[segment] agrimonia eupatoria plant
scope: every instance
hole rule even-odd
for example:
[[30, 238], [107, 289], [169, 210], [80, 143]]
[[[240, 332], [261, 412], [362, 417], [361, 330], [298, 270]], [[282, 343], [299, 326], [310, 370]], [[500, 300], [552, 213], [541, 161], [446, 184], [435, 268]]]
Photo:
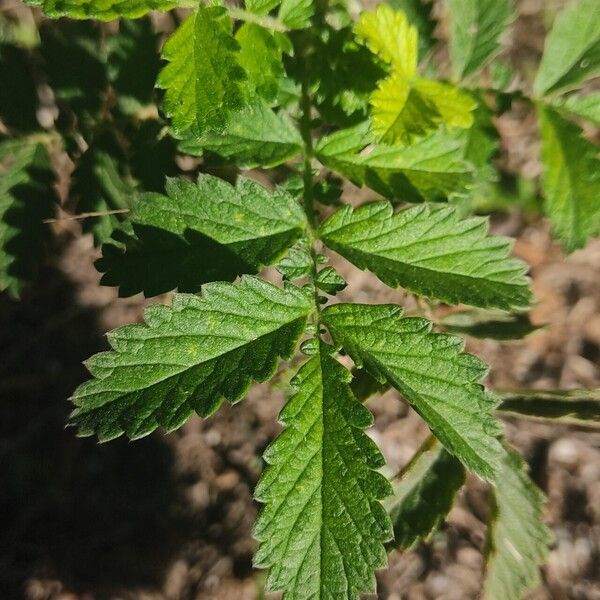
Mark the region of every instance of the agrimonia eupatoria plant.
[[[375, 589], [375, 570], [385, 567], [387, 550], [409, 548], [438, 529], [470, 471], [491, 484], [484, 597], [513, 600], [538, 581], [538, 565], [545, 557], [551, 536], [541, 521], [543, 496], [527, 476], [524, 461], [503, 440], [498, 412], [596, 422], [599, 395], [594, 391], [496, 396], [481, 385], [487, 369], [451, 331], [491, 337], [515, 337], [532, 331], [525, 314], [532, 301], [525, 265], [510, 256], [510, 240], [489, 234], [486, 219], [472, 214], [505, 205], [507, 196], [492, 162], [498, 146], [492, 118], [516, 102], [531, 104], [538, 113], [541, 139], [543, 210], [566, 251], [581, 247], [600, 231], [600, 184], [597, 151], [571, 117], [600, 124], [599, 95], [571, 93], [600, 71], [600, 17], [595, 0], [577, 0], [556, 17], [532, 88], [518, 87], [508, 65], [494, 60], [514, 11], [509, 0], [447, 0], [452, 77], [438, 79], [432, 57], [434, 23], [429, 4], [414, 0], [398, 0], [355, 15], [343, 1], [247, 0], [245, 8], [195, 4], [162, 45], [162, 67], [150, 19], [122, 20], [112, 34], [89, 22], [43, 22], [37, 40], [5, 22], [0, 58], [3, 80], [18, 81], [25, 103], [17, 106], [5, 87], [0, 94], [3, 129], [0, 152], [5, 167], [0, 184], [0, 286], [16, 296], [31, 276], [48, 232], [42, 222], [53, 214], [51, 153], [64, 152], [75, 163], [68, 204], [102, 247], [102, 284], [119, 287], [121, 295], [154, 295], [178, 289], [170, 305], [155, 304], [146, 310], [143, 323], [121, 327], [108, 335], [111, 348], [86, 362], [92, 378], [74, 393], [71, 421], [81, 435], [110, 440], [124, 434], [135, 440], [157, 429], [176, 430], [194, 413], [207, 418], [224, 402], [240, 402], [253, 382], [269, 381], [280, 364], [300, 350], [304, 357], [292, 380], [293, 393], [280, 414], [283, 431], [264, 453], [266, 467], [255, 493], [263, 507], [255, 526], [256, 566], [269, 569], [267, 586], [291, 599], [354, 599]], [[364, 430], [373, 423], [365, 399], [386, 386], [396, 388], [430, 427], [431, 436], [403, 472], [390, 481], [382, 474], [383, 456]], [[325, 247], [374, 274], [386, 285], [449, 304], [467, 304], [479, 310], [439, 323], [405, 314], [399, 306], [331, 302], [347, 283], [328, 262]], [[180, 8], [181, 3], [161, 0], [32, 0], [47, 16], [80, 19], [138, 19], [150, 11]], [[28, 78], [32, 55], [40, 56], [46, 84], [53, 90], [59, 117], [44, 129], [35, 118], [37, 88]], [[376, 192], [385, 199], [354, 207], [343, 201], [342, 177]], [[253, 168], [271, 169], [279, 185], [271, 190], [242, 174], [232, 183], [213, 174]], [[176, 158], [184, 154], [202, 158], [202, 175], [192, 180]], [[276, 266], [282, 284], [273, 284], [257, 276], [265, 266]], [[160, 91], [163, 120], [152, 104], [154, 83]]]

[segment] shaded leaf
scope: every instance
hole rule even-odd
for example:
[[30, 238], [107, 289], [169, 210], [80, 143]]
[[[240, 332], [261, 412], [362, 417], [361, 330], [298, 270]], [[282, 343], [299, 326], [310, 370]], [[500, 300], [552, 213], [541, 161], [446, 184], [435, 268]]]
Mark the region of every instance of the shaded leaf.
[[167, 11], [178, 6], [179, 2], [170, 0], [25, 0], [29, 5], [39, 6], [46, 16], [55, 18], [66, 16], [72, 19], [89, 19], [112, 20], [122, 16], [132, 19], [138, 18], [154, 10]]
[[285, 25], [291, 29], [304, 29], [310, 25], [310, 21], [315, 12], [314, 0], [281, 0], [278, 17]]
[[504, 311], [472, 309], [450, 314], [440, 320], [439, 324], [447, 331], [482, 339], [511, 340], [521, 339], [540, 328], [532, 324], [528, 315], [520, 313], [509, 313]]
[[170, 180], [167, 184], [167, 195], [143, 194], [135, 204], [129, 222], [134, 231], [115, 235], [121, 245], [108, 244], [103, 247], [103, 256], [97, 263], [97, 268], [105, 274], [101, 280], [104, 285], [120, 286], [120, 295], [129, 296], [142, 291], [147, 296], [156, 295], [176, 288], [183, 292], [198, 291], [203, 283], [218, 280], [233, 280], [240, 274], [258, 272], [262, 266], [276, 263], [288, 248], [301, 236], [304, 226], [304, 213], [293, 198], [280, 190], [270, 194], [259, 184], [249, 179], [239, 178], [236, 187], [216, 177], [203, 175], [196, 184], [183, 179]]
[[560, 97], [552, 100], [551, 104], [558, 110], [569, 115], [582, 118], [600, 127], [600, 92], [593, 92], [583, 96], [579, 95], [571, 95], [567, 97]]
[[429, 538], [437, 529], [452, 507], [455, 495], [465, 482], [466, 475], [464, 467], [456, 458], [447, 452], [432, 435], [411, 461], [392, 482], [393, 494], [384, 504], [390, 515], [394, 529], [394, 537], [393, 546], [402, 549], [410, 549], [420, 540]]

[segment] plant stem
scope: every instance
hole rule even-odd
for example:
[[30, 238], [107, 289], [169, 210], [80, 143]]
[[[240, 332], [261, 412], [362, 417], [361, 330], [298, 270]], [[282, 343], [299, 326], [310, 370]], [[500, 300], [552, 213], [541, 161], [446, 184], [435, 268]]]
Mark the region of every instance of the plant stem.
[[271, 30], [285, 33], [289, 30], [284, 23], [273, 17], [258, 15], [242, 9], [231, 7], [227, 9], [229, 13], [234, 19], [242, 21], [254, 23]]

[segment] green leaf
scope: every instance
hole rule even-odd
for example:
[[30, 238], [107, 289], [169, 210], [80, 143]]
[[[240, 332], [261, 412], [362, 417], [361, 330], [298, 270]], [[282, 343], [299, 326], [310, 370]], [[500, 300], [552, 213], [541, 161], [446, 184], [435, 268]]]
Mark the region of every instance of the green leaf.
[[422, 58], [433, 48], [436, 42], [434, 35], [436, 26], [436, 22], [433, 18], [432, 13], [433, 4], [425, 0], [387, 0], [387, 3], [391, 5], [396, 11], [403, 11], [407, 16], [409, 22], [417, 28], [418, 34], [419, 57]]
[[393, 546], [402, 549], [411, 549], [419, 540], [429, 538], [437, 529], [452, 507], [456, 493], [464, 484], [466, 475], [465, 470], [461, 463], [444, 449], [432, 435], [412, 460], [392, 482], [393, 496], [386, 500], [384, 504], [390, 515], [394, 529], [394, 537]]
[[590, 238], [598, 234], [600, 230], [600, 164], [597, 147], [581, 136], [581, 129], [573, 123], [563, 118], [552, 109], [539, 107], [542, 146], [541, 153], [543, 166], [542, 187], [544, 198], [544, 208], [552, 224], [553, 233], [560, 240], [567, 253], [583, 247]]
[[488, 527], [488, 544], [483, 599], [488, 600], [519, 600], [527, 589], [538, 584], [540, 580], [538, 564], [545, 560], [552, 537], [551, 533], [541, 520], [544, 496], [527, 475], [526, 465], [520, 456], [513, 451], [508, 451], [505, 456], [494, 491], [494, 504]]
[[179, 2], [171, 0], [26, 0], [26, 3], [32, 6], [39, 6], [46, 16], [56, 18], [65, 16], [74, 19], [90, 19], [111, 20], [121, 17], [133, 19], [141, 17], [149, 12], [154, 10], [167, 11], [178, 6]]
[[169, 63], [162, 69], [156, 85], [165, 90], [163, 109], [171, 119], [173, 130], [178, 137], [200, 136], [206, 129], [223, 129], [229, 117], [243, 106], [242, 85], [247, 78], [239, 63], [239, 45], [231, 33], [232, 22], [225, 8], [216, 6], [208, 7], [201, 6], [198, 10], [184, 21], [165, 43], [162, 56]]
[[385, 463], [378, 449], [362, 430], [374, 421], [367, 409], [355, 399], [349, 386], [350, 373], [330, 355], [331, 348], [321, 344], [316, 353], [301, 368], [292, 382], [296, 392], [279, 415], [285, 429], [266, 451], [264, 457], [268, 465], [256, 489], [256, 500], [266, 503], [255, 525], [254, 536], [260, 543], [255, 559], [256, 566], [270, 568], [267, 584], [269, 590], [283, 590], [286, 600], [317, 598], [357, 600], [360, 594], [375, 591], [375, 570], [385, 565], [386, 555], [383, 543], [391, 537], [390, 521], [379, 500], [391, 492], [389, 482], [375, 470]]
[[227, 283], [212, 283], [204, 286], [202, 297], [180, 294], [175, 296], [172, 307], [155, 304], [145, 310], [145, 324], [128, 325], [110, 332], [108, 339], [113, 349], [94, 356], [85, 363], [94, 378], [78, 388], [72, 399], [77, 408], [71, 413], [71, 424], [78, 427], [80, 436], [97, 435], [102, 442], [125, 434], [132, 439], [147, 435], [159, 426], [171, 431], [182, 425], [195, 410], [201, 416], [211, 415], [224, 400], [236, 402], [242, 398], [253, 380], [262, 382], [270, 378], [276, 367], [278, 357], [287, 358], [291, 356], [304, 329], [312, 304], [305, 292], [289, 284], [284, 290], [260, 279], [245, 276], [238, 286]]
[[279, 80], [285, 75], [282, 60], [282, 51], [272, 32], [254, 23], [244, 23], [236, 32], [235, 37], [240, 47], [238, 62], [248, 75], [248, 86], [256, 93], [269, 102], [275, 100], [279, 90]]
[[317, 158], [327, 167], [347, 177], [355, 184], [361, 186], [366, 185], [381, 194], [389, 198], [412, 202], [443, 200], [455, 195], [465, 193], [472, 176], [472, 170], [463, 159], [463, 141], [458, 133], [441, 130], [408, 146], [400, 145], [389, 146], [382, 144], [371, 146], [373, 139], [368, 123], [363, 123], [352, 128], [341, 130], [321, 139], [316, 147]]
[[497, 439], [501, 429], [492, 414], [496, 401], [479, 382], [488, 369], [477, 357], [463, 352], [464, 343], [460, 338], [431, 332], [431, 322], [420, 318], [402, 318], [402, 308], [393, 305], [338, 304], [327, 307], [322, 313], [323, 322], [328, 328], [336, 344], [344, 348], [359, 368], [363, 367], [379, 380], [395, 387], [424, 419], [434, 434], [451, 454], [457, 457], [468, 469], [491, 481], [497, 473], [503, 449]]
[[450, 207], [417, 206], [394, 213], [392, 205], [387, 202], [374, 202], [355, 209], [348, 205], [339, 209], [321, 226], [320, 237], [330, 247], [362, 269], [369, 269], [390, 287], [403, 287], [415, 293], [442, 300], [451, 304], [465, 303], [476, 306], [508, 309], [528, 307], [532, 298], [526, 273], [526, 264], [509, 257], [511, 242], [507, 238], [488, 235], [488, 220], [480, 217], [459, 220], [457, 208]]
[[157, 36], [154, 32], [151, 21], [147, 18], [138, 21], [120, 20], [118, 34], [109, 36], [107, 40], [107, 55], [108, 77], [117, 95], [117, 102], [120, 108], [125, 114], [134, 115], [144, 108], [153, 103], [154, 86], [159, 70], [160, 58], [157, 46]]
[[418, 33], [416, 27], [410, 24], [405, 13], [394, 9], [386, 4], [379, 4], [375, 11], [365, 11], [361, 14], [360, 19], [355, 28], [356, 35], [366, 43], [370, 50], [376, 54], [385, 62], [391, 65], [395, 72], [410, 80], [415, 76], [417, 68], [418, 52]]
[[600, 73], [600, 19], [597, 0], [578, 0], [569, 4], [556, 18], [552, 29], [546, 39], [543, 56], [534, 84], [534, 91], [537, 96], [541, 96], [575, 88], [589, 78]]
[[572, 116], [579, 117], [600, 127], [600, 92], [592, 92], [583, 96], [579, 95], [571, 95], [567, 97], [560, 97], [552, 100], [551, 105], [558, 110]]
[[450, 53], [455, 79], [460, 80], [479, 71], [494, 55], [500, 48], [499, 39], [515, 15], [511, 0], [448, 0], [448, 13], [450, 24]]
[[[94, 140], [80, 158], [72, 175], [70, 197], [75, 201], [78, 213], [106, 213], [110, 211], [126, 211], [131, 207], [135, 194], [133, 183], [124, 169], [125, 156], [111, 133], [104, 133]], [[97, 245], [107, 241], [126, 212], [89, 217], [83, 220], [82, 225], [83, 232], [92, 232]]]
[[440, 82], [417, 78], [411, 81], [398, 72], [394, 72], [391, 76], [381, 82], [371, 98], [372, 109], [373, 131], [377, 139], [390, 144], [403, 143], [410, 144], [413, 139], [422, 136], [435, 129], [442, 123], [449, 129], [456, 128], [469, 128], [473, 122], [472, 110], [477, 106], [470, 96], [452, 85]]
[[502, 311], [492, 310], [470, 309], [450, 314], [440, 320], [439, 325], [446, 331], [482, 339], [511, 340], [521, 339], [536, 331], [539, 327], [532, 324], [528, 315], [521, 313], [511, 313]]
[[281, 2], [281, 0], [245, 0], [245, 6], [247, 10], [255, 14], [262, 15], [267, 15], [270, 11], [278, 6]]
[[275, 266], [286, 280], [292, 280], [306, 277], [311, 274], [313, 267], [313, 262], [308, 241], [303, 237], [297, 244], [293, 246], [280, 262]]
[[54, 178], [47, 152], [41, 144], [29, 143], [25, 140], [8, 140], [0, 144], [0, 161], [6, 162], [4, 170], [0, 165], [0, 291], [7, 291], [12, 297], [19, 297], [25, 284], [33, 279], [39, 262], [49, 238], [49, 230], [43, 219], [53, 217], [55, 197], [53, 190]]
[[338, 274], [333, 267], [329, 266], [318, 272], [315, 280], [315, 284], [317, 288], [329, 294], [334, 295], [345, 288], [347, 284], [343, 277]]
[[497, 410], [519, 416], [524, 416], [537, 419], [595, 428], [600, 428], [600, 389], [578, 389], [576, 390], [526, 390], [510, 392], [505, 392], [500, 395], [501, 402]]
[[235, 163], [240, 167], [246, 169], [258, 167], [271, 168], [289, 160], [298, 154], [302, 147], [302, 141], [296, 128], [283, 116], [277, 114], [262, 101], [256, 101], [234, 114], [223, 131], [207, 131], [194, 137], [184, 139], [179, 145], [180, 150], [189, 154], [202, 155], [205, 151], [212, 152]]
[[304, 29], [310, 25], [310, 21], [315, 12], [315, 6], [313, 0], [282, 0], [279, 10], [278, 18], [290, 29]]
[[103, 246], [103, 257], [97, 263], [97, 268], [104, 273], [101, 284], [119, 286], [121, 296], [129, 296], [142, 291], [148, 297], [177, 288], [184, 292], [198, 291], [205, 282], [219, 280], [233, 280], [240, 274], [258, 272], [263, 265], [274, 264], [302, 234], [305, 224], [304, 212], [293, 198], [281, 190], [270, 193], [251, 179], [239, 178], [235, 187], [216, 177], [205, 175], [199, 178], [197, 184], [181, 179], [168, 180], [167, 195], [143, 194], [135, 204], [130, 218], [133, 234], [117, 234], [118, 240], [123, 242], [121, 246], [111, 244]]

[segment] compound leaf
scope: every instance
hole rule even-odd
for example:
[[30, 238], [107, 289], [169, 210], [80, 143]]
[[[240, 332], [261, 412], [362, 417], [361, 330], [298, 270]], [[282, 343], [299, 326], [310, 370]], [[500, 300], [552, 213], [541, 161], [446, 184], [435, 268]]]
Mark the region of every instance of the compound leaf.
[[347, 177], [355, 184], [361, 186], [366, 185], [381, 194], [389, 198], [412, 202], [443, 200], [455, 195], [464, 194], [472, 178], [472, 170], [463, 159], [463, 143], [458, 132], [438, 131], [408, 146], [398, 145], [372, 144], [374, 140], [368, 123], [363, 123], [354, 127], [338, 131], [321, 139], [316, 148], [317, 157], [323, 164]]
[[172, 430], [182, 425], [195, 410], [201, 416], [211, 415], [225, 399], [234, 403], [243, 397], [252, 381], [264, 381], [272, 377], [279, 357], [289, 359], [305, 326], [312, 304], [305, 291], [288, 284], [284, 290], [257, 278], [244, 276], [238, 286], [228, 283], [212, 283], [204, 286], [202, 297], [182, 294], [175, 295], [172, 307], [156, 304], [145, 310], [145, 324], [126, 325], [107, 335], [113, 350], [95, 355], [85, 363], [94, 378], [78, 387], [72, 399], [77, 408], [71, 413], [71, 424], [76, 425], [80, 436], [97, 435], [102, 442], [124, 434], [133, 439], [148, 434], [160, 426]]
[[0, 172], [0, 291], [6, 291], [15, 298], [19, 296], [25, 284], [32, 279], [49, 237], [48, 227], [43, 221], [53, 215], [55, 198], [53, 188], [54, 176], [51, 170], [48, 154], [42, 145], [20, 140], [8, 140], [0, 144], [0, 161], [10, 160], [5, 169]]
[[600, 73], [600, 19], [597, 0], [579, 0], [572, 3], [557, 15], [552, 29], [547, 37], [541, 63], [534, 84], [534, 91], [537, 97], [574, 88], [596, 74]]
[[577, 117], [579, 117], [600, 127], [600, 92], [593, 92], [583, 96], [579, 95], [571, 95], [567, 97], [560, 97], [552, 100], [551, 105], [561, 112]]
[[448, 0], [448, 13], [450, 25], [450, 54], [455, 78], [459, 80], [475, 73], [479, 70], [492, 58], [499, 48], [499, 39], [513, 17], [513, 11], [512, 0]]
[[130, 221], [134, 233], [115, 236], [124, 242], [121, 246], [110, 244], [103, 246], [103, 256], [97, 263], [97, 268], [105, 273], [102, 284], [120, 286], [120, 295], [127, 296], [143, 291], [147, 297], [177, 288], [184, 292], [197, 291], [205, 282], [219, 280], [232, 280], [242, 273], [255, 273], [264, 265], [274, 264], [302, 234], [305, 224], [304, 214], [297, 202], [280, 188], [271, 194], [255, 181], [239, 177], [236, 187], [214, 176], [202, 175], [196, 184], [183, 179], [168, 180], [166, 188], [167, 195], [143, 194], [135, 204]]
[[266, 451], [264, 457], [268, 465], [256, 490], [256, 499], [265, 504], [256, 524], [254, 534], [260, 545], [254, 561], [257, 567], [270, 567], [267, 585], [270, 590], [284, 590], [286, 600], [314, 598], [358, 599], [361, 592], [373, 592], [375, 588], [374, 571], [387, 563], [383, 543], [392, 537], [389, 519], [379, 500], [391, 492], [388, 481], [374, 470], [384, 465], [383, 458], [375, 445], [362, 431], [374, 422], [369, 412], [353, 395], [349, 386], [351, 374], [329, 354], [333, 350], [322, 343], [314, 355], [302, 366], [292, 382], [296, 392], [279, 415], [285, 429]]
[[544, 195], [544, 208], [552, 224], [553, 232], [568, 253], [583, 247], [590, 238], [598, 234], [600, 230], [600, 161], [598, 157], [598, 148], [592, 143], [581, 136], [581, 130], [578, 126], [562, 117], [553, 109], [540, 107], [539, 111], [542, 147], [541, 152], [543, 166], [542, 187]]
[[26, 0], [27, 4], [40, 7], [45, 15], [53, 18], [66, 17], [73, 19], [88, 19], [111, 20], [123, 17], [133, 19], [141, 17], [149, 12], [154, 10], [167, 11], [178, 6], [180, 2], [171, 0]]
[[422, 539], [426, 539], [437, 530], [440, 524], [452, 507], [455, 495], [465, 482], [466, 472], [460, 461], [446, 451], [432, 435], [412, 460], [392, 482], [393, 494], [384, 504], [390, 515], [394, 529], [394, 548], [409, 549]]
[[230, 115], [244, 105], [242, 86], [247, 78], [239, 62], [239, 45], [231, 33], [232, 22], [225, 8], [216, 6], [208, 7], [201, 6], [198, 10], [184, 21], [165, 43], [162, 56], [169, 63], [162, 69], [156, 85], [165, 90], [163, 109], [170, 118], [173, 130], [178, 137], [200, 136], [207, 129], [223, 129]]
[[527, 475], [526, 465], [521, 457], [514, 451], [509, 451], [505, 454], [493, 496], [493, 508], [488, 525], [488, 547], [486, 561], [486, 572], [483, 597], [487, 600], [519, 600], [527, 589], [539, 583], [540, 579], [538, 566], [545, 558], [552, 538], [551, 533], [541, 520], [544, 496]]
[[355, 209], [348, 205], [339, 209], [321, 226], [320, 236], [326, 244], [359, 267], [373, 271], [383, 282], [392, 287], [403, 287], [415, 293], [439, 299], [452, 304], [464, 303], [482, 307], [509, 309], [529, 307], [531, 294], [525, 273], [527, 265], [510, 257], [511, 243], [507, 238], [488, 235], [488, 220], [480, 217], [459, 220], [457, 208], [450, 207], [417, 206], [394, 213], [392, 205], [387, 202], [374, 202]]
[[363, 367], [380, 381], [388, 383], [400, 391], [406, 399], [427, 423], [433, 433], [451, 454], [455, 456], [468, 468], [486, 479], [493, 480], [497, 473], [503, 449], [497, 438], [501, 430], [492, 413], [496, 403], [479, 382], [488, 369], [477, 357], [463, 352], [464, 342], [460, 338], [431, 332], [431, 322], [421, 318], [402, 318], [402, 308], [393, 305], [338, 304], [326, 308], [321, 315], [337, 346], [344, 348], [359, 367]]
[[289, 160], [299, 153], [302, 147], [302, 140], [297, 130], [285, 117], [275, 113], [264, 101], [256, 100], [233, 115], [223, 131], [207, 131], [197, 136], [185, 139], [179, 144], [179, 148], [188, 154], [201, 155], [205, 152], [211, 152], [231, 161], [242, 168], [248, 169], [258, 167], [271, 168]]

